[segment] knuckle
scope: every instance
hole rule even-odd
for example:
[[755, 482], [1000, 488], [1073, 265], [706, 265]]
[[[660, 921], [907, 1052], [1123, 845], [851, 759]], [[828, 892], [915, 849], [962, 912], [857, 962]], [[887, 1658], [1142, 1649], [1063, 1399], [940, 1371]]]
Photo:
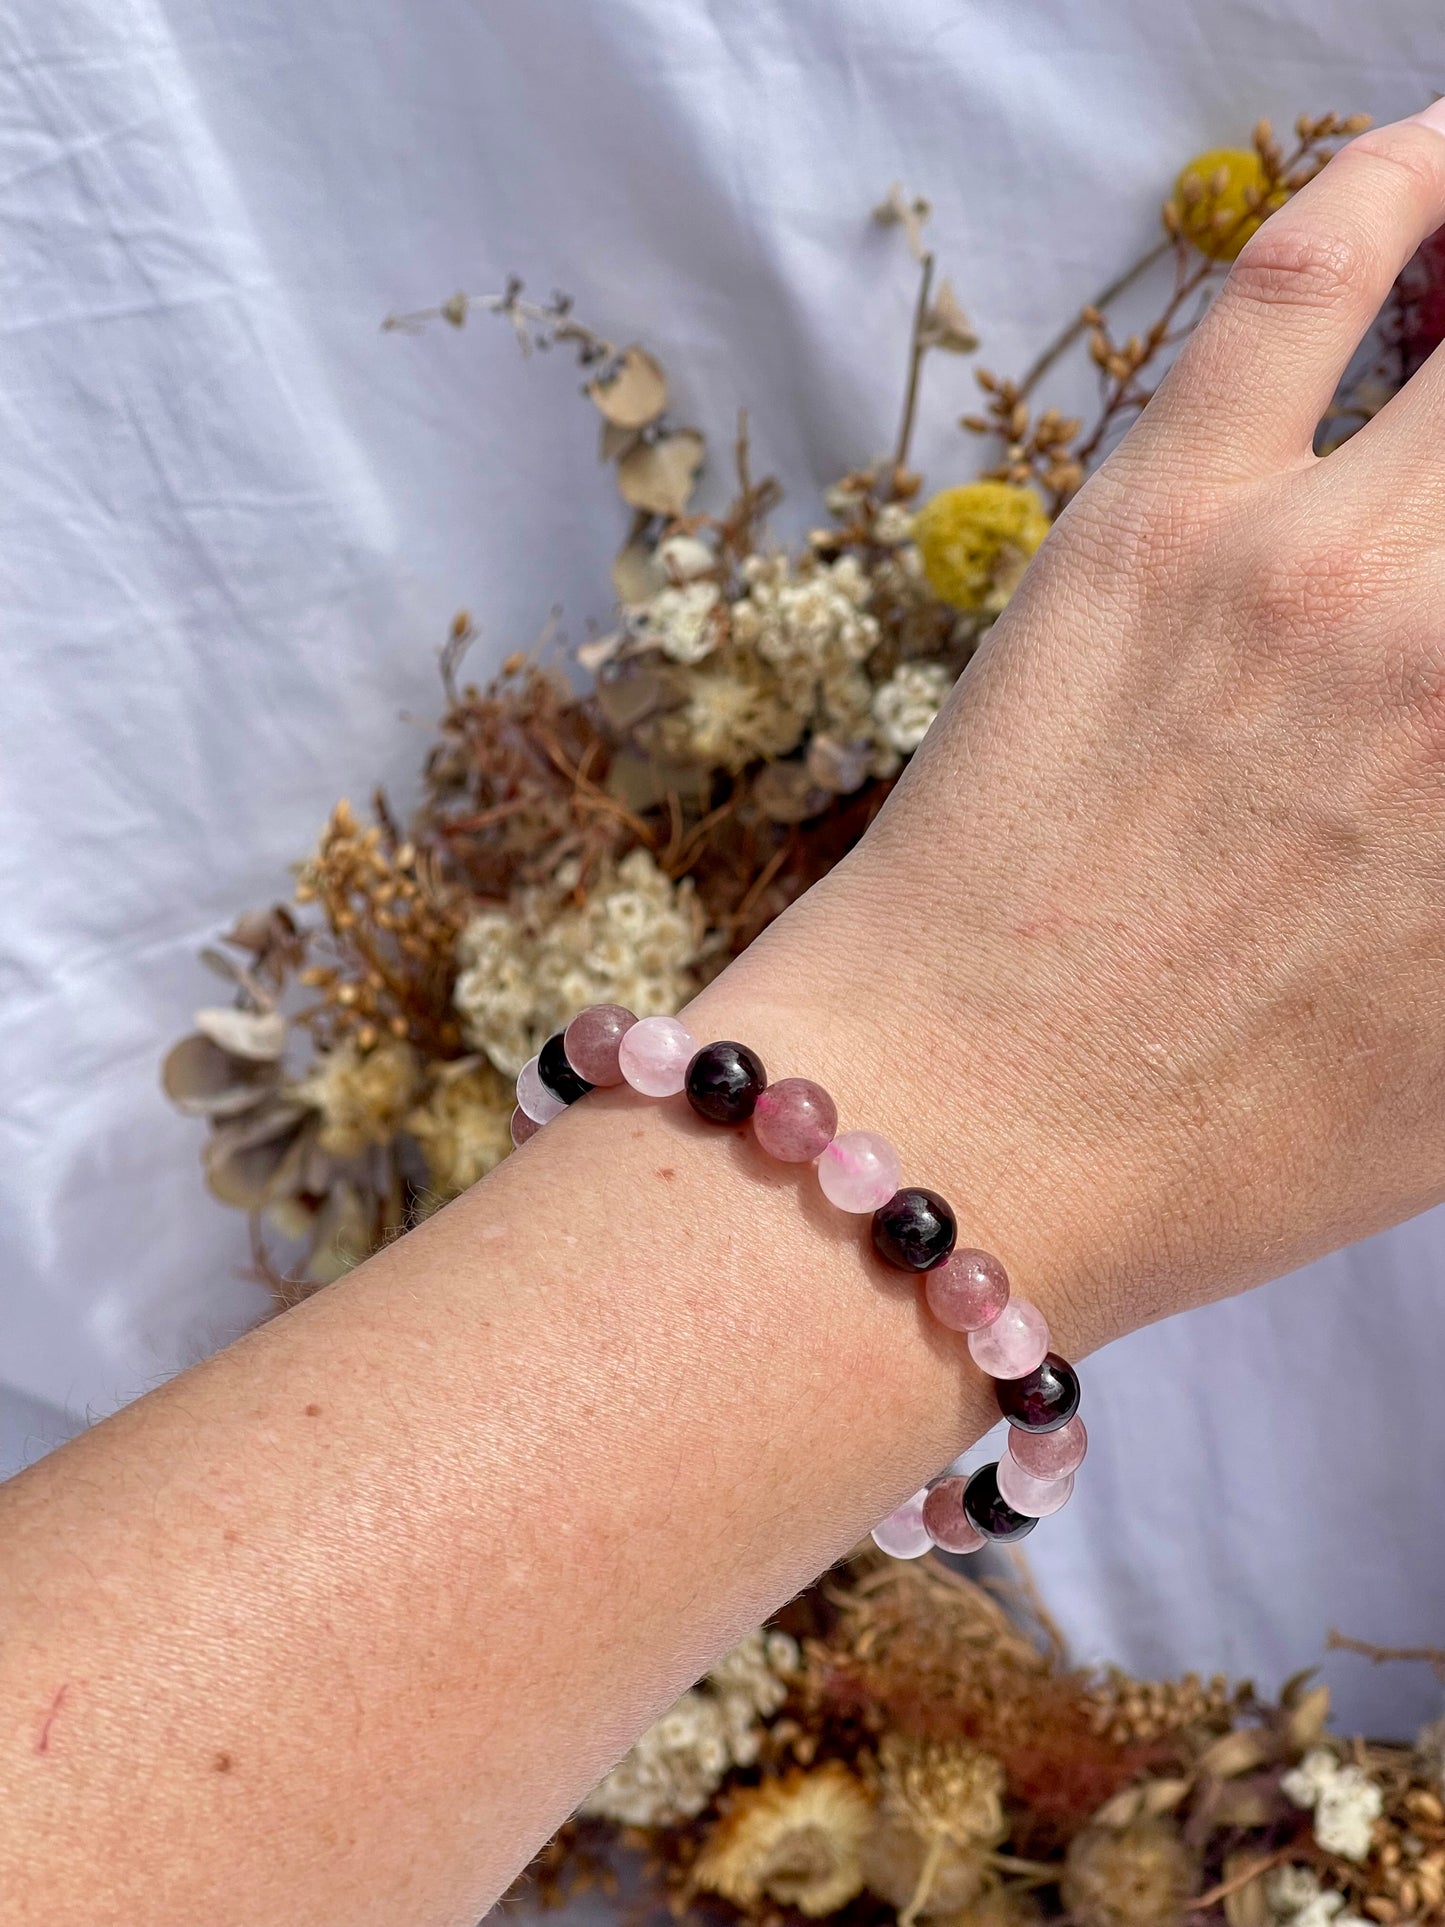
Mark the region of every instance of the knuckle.
[[1348, 631], [1368, 609], [1377, 593], [1366, 545], [1354, 536], [1340, 535], [1305, 546], [1288, 546], [1258, 558], [1246, 571], [1243, 589], [1242, 641], [1248, 653], [1269, 658], [1281, 653], [1294, 655]]
[[1445, 183], [1445, 156], [1439, 136], [1406, 121], [1359, 135], [1338, 158], [1367, 162], [1394, 192], [1402, 188], [1413, 197], [1437, 199]]
[[1369, 268], [1359, 244], [1344, 235], [1324, 233], [1288, 223], [1280, 227], [1267, 222], [1240, 252], [1226, 284], [1231, 299], [1248, 307], [1271, 310], [1282, 307], [1327, 308], [1350, 296], [1368, 278]]

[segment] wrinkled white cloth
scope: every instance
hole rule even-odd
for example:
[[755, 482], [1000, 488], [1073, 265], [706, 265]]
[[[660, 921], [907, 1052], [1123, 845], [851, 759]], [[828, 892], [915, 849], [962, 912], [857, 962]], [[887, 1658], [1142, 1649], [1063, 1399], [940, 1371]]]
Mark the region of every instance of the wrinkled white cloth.
[[[439, 1], [417, 10], [370, 0], [13, 0], [0, 21], [0, 589], [5, 625], [0, 732], [0, 1239], [0, 1447], [9, 1466], [211, 1347], [257, 1314], [242, 1225], [201, 1191], [197, 1127], [171, 1114], [156, 1088], [160, 1054], [213, 991], [193, 952], [238, 909], [279, 896], [335, 797], [386, 779], [403, 802], [438, 701], [434, 651], [459, 604], [475, 611], [490, 659], [531, 643], [558, 602], [574, 639], [608, 614], [607, 565], [624, 520], [594, 455], [596, 425], [560, 355], [522, 364], [505, 325], [481, 319], [413, 339], [379, 333], [382, 315], [523, 274], [541, 293], [560, 285], [613, 337], [644, 336], [670, 369], [681, 413], [712, 432], [719, 501], [736, 405], [751, 408], [755, 457], [789, 486], [783, 533], [816, 520], [818, 489], [892, 440], [913, 285], [900, 242], [865, 219], [893, 179], [934, 199], [936, 246], [998, 370], [1019, 370], [1065, 314], [1149, 243], [1161, 195], [1182, 158], [1303, 108], [1409, 112], [1445, 82], [1437, 6], [1421, 0], [1362, 11], [1347, 0], [1215, 0], [1162, 8], [1147, 0], [892, 0]], [[1445, 1438], [1439, 1220], [1423, 1222], [1258, 1295], [1136, 1336], [1089, 1369], [1091, 1452], [1073, 1507], [1030, 1541], [1039, 1575], [1081, 1654], [1145, 1668], [1255, 1671], [1266, 1684], [1314, 1657], [1330, 1624], [1386, 1644], [1441, 1640], [1445, 1547], [1436, 1512]], [[975, 451], [952, 424], [974, 395], [966, 364], [930, 367], [917, 455], [934, 483], [969, 475]], [[1383, 1730], [1436, 1710], [1428, 1674], [1372, 1672], [1356, 1660], [1331, 1665], [1345, 1718]]]

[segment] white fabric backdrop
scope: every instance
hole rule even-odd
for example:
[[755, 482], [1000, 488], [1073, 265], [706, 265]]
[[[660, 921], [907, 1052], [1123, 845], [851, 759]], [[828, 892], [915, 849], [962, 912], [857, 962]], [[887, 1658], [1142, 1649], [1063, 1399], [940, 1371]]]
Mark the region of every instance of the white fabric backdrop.
[[[192, 953], [236, 908], [278, 895], [334, 797], [385, 776], [403, 798], [437, 702], [434, 648], [459, 603], [475, 610], [492, 657], [531, 641], [558, 600], [575, 634], [607, 613], [606, 566], [620, 527], [573, 374], [557, 359], [522, 366], [500, 323], [405, 340], [378, 333], [381, 314], [522, 273], [540, 290], [566, 286], [606, 332], [644, 335], [672, 370], [684, 411], [725, 441], [739, 400], [751, 406], [758, 453], [790, 486], [784, 531], [810, 520], [817, 487], [887, 444], [895, 416], [912, 277], [864, 214], [895, 177], [935, 198], [937, 241], [997, 368], [1019, 368], [1066, 311], [1142, 248], [1175, 165], [1193, 151], [1303, 108], [1408, 112], [1445, 82], [1437, 0], [1276, 0], [1090, 0], [726, 0], [434, 0], [424, 9], [358, 0], [12, 0], [0, 21], [0, 587], [5, 617], [0, 863], [0, 1239], [0, 1449], [10, 1465], [211, 1346], [257, 1313], [240, 1224], [201, 1193], [197, 1129], [167, 1112], [155, 1085], [161, 1048], [211, 993]], [[1091, 1463], [1074, 1507], [1031, 1543], [1050, 1597], [1083, 1653], [1143, 1667], [1253, 1670], [1268, 1682], [1316, 1655], [1329, 1624], [1387, 1644], [1445, 1638], [1445, 1545], [1437, 1501], [1445, 1450], [1439, 1218], [1263, 1292], [1123, 1343], [1090, 1370]], [[1383, 1730], [1433, 1712], [1439, 1695], [1422, 1668], [1384, 1675], [1347, 1660], [1331, 1665], [1344, 1717]], [[966, 475], [972, 451], [949, 425], [972, 391], [964, 366], [931, 371], [919, 453], [934, 482]]]

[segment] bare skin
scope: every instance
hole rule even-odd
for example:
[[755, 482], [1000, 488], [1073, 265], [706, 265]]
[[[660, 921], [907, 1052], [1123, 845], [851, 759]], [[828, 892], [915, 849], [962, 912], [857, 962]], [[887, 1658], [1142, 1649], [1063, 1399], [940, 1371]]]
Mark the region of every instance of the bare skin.
[[[785, 1599], [986, 1427], [987, 1391], [965, 1356], [809, 1183], [669, 1105], [602, 1093], [557, 1122], [486, 1183], [339, 1285], [58, 1452], [0, 1492], [0, 1886], [6, 1922], [164, 1927], [432, 1927], [472, 1921], [631, 1739], [727, 1643]], [[1248, 245], [1220, 301], [1134, 434], [1069, 511], [866, 844], [692, 1007], [697, 1032], [755, 1042], [771, 1069], [827, 1082], [846, 1121], [876, 1125], [905, 1148], [908, 1173], [956, 1200], [968, 1240], [996, 1249], [1075, 1355], [1152, 1319], [1260, 1281], [1445, 1197], [1445, 466], [1445, 367], [1432, 363], [1354, 441], [1322, 462], [1309, 452], [1313, 426], [1399, 265], [1445, 216], [1445, 138], [1418, 120], [1361, 137]]]

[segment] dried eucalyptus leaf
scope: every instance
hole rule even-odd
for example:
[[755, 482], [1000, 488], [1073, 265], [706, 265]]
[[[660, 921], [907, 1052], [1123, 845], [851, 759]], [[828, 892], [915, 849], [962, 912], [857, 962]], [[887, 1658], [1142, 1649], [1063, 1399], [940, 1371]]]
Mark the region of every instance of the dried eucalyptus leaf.
[[1193, 1783], [1188, 1778], [1162, 1778], [1146, 1783], [1143, 1795], [1142, 1810], [1145, 1815], [1153, 1817], [1175, 1811], [1187, 1796]]
[[174, 1045], [163, 1062], [161, 1080], [164, 1093], [179, 1110], [188, 1115], [221, 1118], [239, 1115], [262, 1103], [276, 1086], [281, 1072], [276, 1064], [236, 1057], [203, 1034], [192, 1034]]
[[761, 813], [774, 822], [789, 824], [802, 822], [821, 813], [832, 802], [832, 793], [815, 782], [806, 764], [801, 762], [781, 761], [765, 764], [759, 771], [752, 785], [753, 800]]
[[230, 1007], [212, 1007], [195, 1012], [196, 1029], [222, 1049], [244, 1059], [260, 1062], [276, 1061], [284, 1050], [287, 1028], [285, 1017], [277, 1011], [252, 1012]]
[[666, 763], [626, 749], [614, 757], [608, 773], [607, 792], [634, 812], [641, 813], [656, 807], [671, 793], [686, 801], [705, 802], [710, 788], [710, 773], [694, 764]]
[[642, 541], [629, 541], [613, 560], [611, 571], [613, 584], [620, 602], [625, 605], [635, 605], [649, 600], [667, 586], [667, 574], [654, 548]]
[[1328, 1719], [1330, 1708], [1330, 1690], [1327, 1684], [1321, 1684], [1310, 1691], [1302, 1694], [1291, 1707], [1284, 1728], [1284, 1737], [1290, 1752], [1303, 1754], [1321, 1738]]
[[1136, 1785], [1124, 1789], [1103, 1804], [1092, 1817], [1090, 1825], [1112, 1831], [1122, 1831], [1138, 1819], [1143, 1809], [1144, 1787]]
[[676, 679], [667, 666], [657, 659], [635, 658], [619, 665], [600, 679], [593, 693], [603, 714], [617, 732], [625, 733], [674, 699]]
[[633, 428], [624, 428], [605, 420], [599, 436], [599, 459], [606, 464], [622, 458], [637, 444], [640, 438], [640, 431]]
[[682, 514], [692, 493], [705, 454], [704, 437], [694, 429], [681, 429], [638, 446], [618, 463], [617, 478], [620, 494], [630, 506], [654, 514], [671, 517]]
[[1208, 1747], [1197, 1762], [1197, 1770], [1200, 1775], [1220, 1780], [1227, 1780], [1257, 1769], [1269, 1759], [1271, 1751], [1267, 1738], [1258, 1728], [1240, 1728], [1227, 1733]]
[[1223, 1870], [1226, 1883], [1242, 1878], [1252, 1868], [1258, 1869], [1245, 1883], [1224, 1897], [1223, 1906], [1227, 1927], [1271, 1927], [1273, 1913], [1268, 1903], [1264, 1874], [1271, 1864], [1270, 1857], [1246, 1853], [1226, 1855]]
[[588, 384], [586, 392], [609, 424], [619, 429], [635, 431], [656, 420], [666, 406], [668, 392], [666, 375], [659, 363], [639, 345], [634, 344], [625, 349], [611, 369]]
[[224, 1127], [213, 1135], [202, 1154], [207, 1185], [220, 1201], [241, 1209], [258, 1210], [296, 1186], [292, 1179], [303, 1163], [317, 1124], [315, 1114], [294, 1106], [279, 1105], [249, 1130]]

